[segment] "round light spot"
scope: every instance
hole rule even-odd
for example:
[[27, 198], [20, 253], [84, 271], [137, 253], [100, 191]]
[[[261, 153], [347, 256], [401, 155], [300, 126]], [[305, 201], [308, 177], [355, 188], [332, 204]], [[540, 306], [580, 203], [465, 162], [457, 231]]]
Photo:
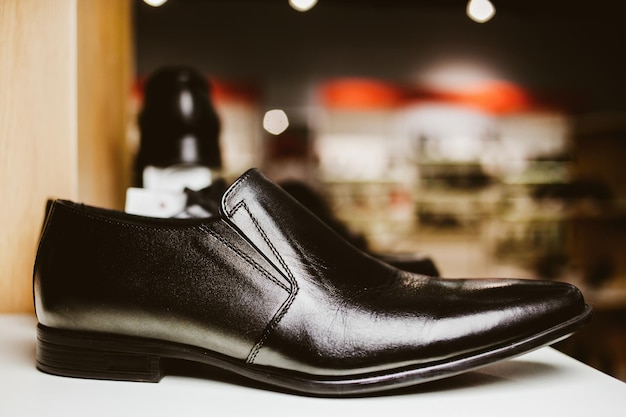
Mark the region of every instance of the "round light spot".
[[159, 7], [166, 3], [168, 1], [166, 0], [143, 0], [144, 2], [145, 3], [151, 6], [155, 7]]
[[466, 11], [468, 16], [473, 20], [478, 23], [484, 23], [490, 20], [495, 14], [495, 8], [492, 3], [488, 0], [470, 0], [467, 5]]
[[289, 3], [292, 8], [298, 11], [303, 12], [307, 11], [314, 7], [316, 5], [317, 1], [318, 0], [289, 0]]
[[266, 112], [263, 121], [263, 126], [266, 131], [274, 135], [278, 135], [282, 133], [286, 130], [289, 125], [288, 117], [284, 111], [279, 109], [274, 109]]

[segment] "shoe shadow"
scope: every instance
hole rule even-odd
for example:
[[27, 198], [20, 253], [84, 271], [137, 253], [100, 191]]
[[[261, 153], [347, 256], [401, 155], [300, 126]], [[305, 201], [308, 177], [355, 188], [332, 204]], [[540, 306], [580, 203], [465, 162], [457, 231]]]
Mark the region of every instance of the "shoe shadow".
[[[534, 379], [540, 379], [550, 374], [557, 372], [558, 367], [542, 362], [517, 359], [500, 362], [486, 366], [480, 369], [438, 380], [423, 383], [407, 387], [394, 389], [375, 393], [352, 395], [341, 395], [341, 398], [362, 398], [416, 395], [436, 392], [455, 391], [484, 387], [492, 385], [516, 383], [520, 381], [530, 382]], [[211, 366], [182, 360], [168, 360], [164, 363], [166, 377], [171, 376], [195, 378], [220, 382], [249, 388], [300, 396], [331, 398], [338, 396], [296, 393], [289, 390], [255, 381]]]
[[521, 382], [528, 383], [545, 377], [558, 371], [558, 367], [542, 362], [516, 359], [501, 362], [486, 366], [477, 370], [472, 371], [447, 378], [399, 389], [395, 393], [395, 395], [402, 395], [423, 394], [435, 392], [452, 391], [456, 391], [503, 384], [512, 384]]

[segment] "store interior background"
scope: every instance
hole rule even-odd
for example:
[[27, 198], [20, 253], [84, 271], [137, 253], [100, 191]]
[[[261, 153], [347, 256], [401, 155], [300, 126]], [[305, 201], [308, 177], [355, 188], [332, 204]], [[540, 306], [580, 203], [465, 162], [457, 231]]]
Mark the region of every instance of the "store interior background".
[[[136, 0], [134, 11], [136, 81], [133, 97], [133, 112], [141, 111], [141, 85], [152, 72], [164, 66], [186, 65], [206, 74], [212, 85], [212, 100], [221, 120], [222, 175], [231, 180], [251, 166], [259, 167], [274, 180], [300, 179], [324, 197], [337, 217], [378, 252], [404, 253], [421, 252], [433, 258], [444, 277], [514, 277], [564, 280], [578, 284], [597, 311], [593, 324], [575, 337], [558, 345], [561, 350], [626, 381], [626, 152], [626, 61], [623, 50], [626, 31], [618, 1], [493, 1], [497, 15], [483, 25], [468, 19], [464, 0], [321, 0], [308, 12], [294, 11], [285, 0], [170, 0], [158, 8]], [[274, 108], [285, 111], [290, 127], [275, 136], [262, 129], [264, 113]], [[137, 128], [130, 133], [130, 149], [140, 140]]]

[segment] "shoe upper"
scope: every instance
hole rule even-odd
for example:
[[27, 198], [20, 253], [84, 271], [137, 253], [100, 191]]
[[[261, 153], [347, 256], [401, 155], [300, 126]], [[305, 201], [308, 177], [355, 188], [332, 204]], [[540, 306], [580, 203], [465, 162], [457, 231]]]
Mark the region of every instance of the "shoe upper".
[[221, 216], [205, 219], [154, 219], [90, 207], [66, 201], [54, 201], [45, 224], [34, 270], [34, 298], [39, 323], [50, 327], [148, 337], [201, 347], [248, 363], [322, 375], [334, 375], [383, 370], [445, 359], [498, 347], [547, 330], [582, 314], [586, 307], [579, 291], [569, 284], [542, 281], [506, 279], [442, 279], [404, 272], [374, 258], [352, 246], [276, 185], [253, 169], [238, 179], [222, 196]]

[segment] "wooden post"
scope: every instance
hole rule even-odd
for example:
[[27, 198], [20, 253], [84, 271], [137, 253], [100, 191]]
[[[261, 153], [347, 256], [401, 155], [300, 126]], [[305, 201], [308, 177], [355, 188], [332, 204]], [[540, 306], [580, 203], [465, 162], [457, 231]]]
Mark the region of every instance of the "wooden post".
[[[127, 129], [126, 113], [131, 70], [130, 4], [129, 0], [58, 0], [52, 1], [30, 0], [1, 0], [0, 5], [0, 193], [2, 200], [0, 204], [0, 312], [32, 312], [32, 269], [46, 201], [50, 197], [58, 197], [119, 207], [124, 186], [122, 167], [119, 163]], [[95, 53], [91, 48], [100, 48], [107, 53]], [[116, 36], [107, 37], [112, 31], [119, 31]]]

